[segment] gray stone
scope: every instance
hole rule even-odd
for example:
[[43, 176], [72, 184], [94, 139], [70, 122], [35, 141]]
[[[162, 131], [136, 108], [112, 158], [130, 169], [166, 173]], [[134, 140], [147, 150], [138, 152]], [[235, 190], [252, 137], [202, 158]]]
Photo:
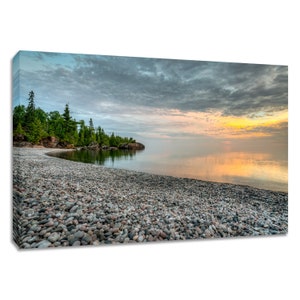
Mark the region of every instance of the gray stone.
[[86, 242], [87, 244], [91, 242], [92, 240], [91, 236], [89, 234], [85, 233], [82, 239], [82, 241]]
[[68, 240], [71, 245], [76, 241], [76, 239], [73, 234], [71, 234], [68, 236]]
[[45, 225], [45, 226], [50, 227], [54, 226], [54, 222], [52, 220], [48, 221]]
[[28, 243], [32, 243], [36, 241], [37, 241], [37, 237], [35, 236], [32, 237], [27, 240]]
[[74, 234], [74, 238], [77, 239], [81, 239], [84, 235], [85, 233], [84, 232], [79, 230], [80, 231], [75, 232]]
[[140, 235], [139, 235], [137, 239], [138, 242], [143, 242], [144, 238], [144, 236]]
[[21, 247], [55, 247], [77, 245], [105, 244], [128, 242], [132, 243], [172, 239], [180, 240], [198, 238], [276, 234], [285, 234], [288, 229], [288, 193], [273, 192], [240, 186], [148, 174], [144, 173], [75, 163], [70, 161], [50, 158], [44, 155], [49, 149], [23, 149], [13, 149], [13, 158], [18, 168], [13, 170], [14, 185], [13, 189], [14, 205], [14, 235]]
[[37, 244], [37, 248], [46, 248], [50, 246], [51, 244], [52, 243], [47, 240], [43, 240]]
[[56, 232], [55, 232], [51, 234], [50, 235], [48, 238], [49, 241], [53, 243], [57, 241], [60, 237], [60, 234]]
[[70, 210], [70, 214], [71, 213], [75, 212], [78, 208], [78, 205], [74, 205]]
[[80, 246], [81, 245], [80, 241], [76, 240], [78, 241], [76, 241], [71, 245], [74, 246]]

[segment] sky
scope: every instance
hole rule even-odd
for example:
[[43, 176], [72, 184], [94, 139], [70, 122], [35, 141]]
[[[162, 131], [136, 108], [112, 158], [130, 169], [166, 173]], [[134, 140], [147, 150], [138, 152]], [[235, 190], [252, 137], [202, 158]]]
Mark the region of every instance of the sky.
[[114, 132], [119, 135], [145, 139], [166, 139], [221, 140], [226, 143], [264, 139], [287, 145], [288, 129], [288, 66], [182, 60], [72, 54], [43, 52], [20, 51], [13, 60], [13, 105], [24, 104], [26, 107], [29, 91], [34, 90], [36, 106], [48, 112], [56, 110], [62, 113], [67, 102], [73, 117], [78, 121], [82, 119], [87, 123], [91, 117], [95, 126], [101, 126], [107, 133]]

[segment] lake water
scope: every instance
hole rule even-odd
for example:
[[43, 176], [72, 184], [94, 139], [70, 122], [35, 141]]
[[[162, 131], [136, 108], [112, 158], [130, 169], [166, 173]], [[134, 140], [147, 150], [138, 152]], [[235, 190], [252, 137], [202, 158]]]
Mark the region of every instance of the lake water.
[[111, 151], [101, 151], [97, 152], [89, 151], [84, 151], [64, 152], [60, 154], [61, 158], [71, 159], [88, 163], [93, 163], [115, 168], [121, 168], [163, 175], [192, 178], [203, 180], [249, 185], [255, 187], [279, 191], [288, 191], [288, 170], [287, 151], [281, 148], [274, 152], [274, 147], [269, 147], [262, 145], [255, 147], [237, 147], [227, 143], [215, 144], [206, 143], [205, 147], [199, 147], [198, 143], [186, 145], [181, 142], [167, 141], [163, 141], [159, 140], [146, 144], [146, 149], [142, 151], [123, 151], [119, 150]]

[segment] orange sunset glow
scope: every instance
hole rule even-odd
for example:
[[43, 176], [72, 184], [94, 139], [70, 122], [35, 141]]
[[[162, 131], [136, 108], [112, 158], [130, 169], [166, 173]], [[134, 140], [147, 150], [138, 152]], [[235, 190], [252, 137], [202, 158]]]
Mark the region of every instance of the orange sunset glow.
[[[235, 176], [244, 177], [250, 177], [260, 179], [266, 179], [272, 180], [278, 182], [287, 182], [287, 176], [286, 167], [282, 164], [270, 160], [270, 155], [266, 153], [257, 153], [235, 152], [228, 153], [221, 153], [214, 155], [209, 155], [205, 157], [201, 157], [194, 159], [188, 163], [191, 164], [197, 164], [203, 168], [198, 170], [198, 175], [204, 174], [209, 171], [212, 174], [218, 174], [219, 178], [221, 179], [225, 177]], [[215, 162], [216, 160], [220, 162], [217, 165]], [[214, 168], [213, 170], [210, 168]]]
[[[245, 116], [224, 116], [220, 111], [212, 112], [183, 112], [176, 110], [163, 111], [159, 110], [140, 117], [141, 118], [155, 121], [158, 125], [159, 130], [162, 127], [171, 133], [175, 133], [179, 130], [185, 134], [203, 135], [218, 138], [250, 138], [271, 136], [273, 131], [282, 127], [288, 122], [288, 109], [271, 113], [264, 113], [262, 112], [253, 117]], [[168, 134], [163, 137], [169, 138]]]
[[250, 178], [260, 184], [262, 184], [266, 181], [274, 183], [273, 189], [280, 187], [283, 190], [287, 190], [288, 177], [287, 166], [284, 161], [274, 161], [269, 153], [231, 152], [224, 152], [222, 153], [216, 153], [205, 156], [193, 157], [182, 159], [180, 166], [178, 164], [172, 171], [173, 173], [179, 175], [183, 174], [187, 177], [216, 181], [223, 182], [231, 182], [242, 183]]
[[262, 112], [262, 116], [258, 117], [251, 118], [242, 116], [237, 117], [233, 116], [226, 117], [222, 117], [221, 122], [222, 123], [223, 123], [226, 128], [230, 128], [234, 130], [252, 130], [259, 127], [263, 128], [274, 127], [280, 126], [281, 123], [284, 123], [288, 121], [288, 113], [289, 112], [286, 110], [275, 112], [271, 114], [263, 114]]

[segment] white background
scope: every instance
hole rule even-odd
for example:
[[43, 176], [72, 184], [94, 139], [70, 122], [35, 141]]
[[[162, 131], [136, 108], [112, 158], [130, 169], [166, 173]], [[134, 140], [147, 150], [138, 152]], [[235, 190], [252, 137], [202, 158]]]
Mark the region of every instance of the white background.
[[[300, 299], [299, 280], [300, 258], [300, 217], [297, 169], [299, 165], [298, 123], [299, 113], [300, 64], [299, 33], [299, 10], [295, 1], [208, 1], [204, 4], [200, 1], [87, 1], [31, 1], [20, 1], [8, 0], [0, 3], [0, 31], [1, 45], [0, 49], [1, 117], [1, 167], [3, 175], [1, 180], [0, 237], [0, 276], [0, 299], [7, 299], [113, 299], [275, 299]], [[11, 59], [18, 50], [33, 50], [63, 52], [187, 59], [275, 64], [289, 65], [289, 232], [287, 236], [262, 238], [239, 238], [235, 239], [101, 247], [31, 251], [19, 251], [11, 241], [11, 134], [10, 130], [11, 98]]]

